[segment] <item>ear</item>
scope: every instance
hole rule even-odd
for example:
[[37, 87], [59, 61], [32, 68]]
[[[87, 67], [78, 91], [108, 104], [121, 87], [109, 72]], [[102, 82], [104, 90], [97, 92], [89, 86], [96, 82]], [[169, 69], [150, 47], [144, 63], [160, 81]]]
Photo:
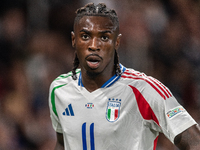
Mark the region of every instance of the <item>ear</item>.
[[117, 50], [119, 48], [120, 42], [122, 35], [123, 34], [118, 34], [115, 45], [115, 49]]
[[72, 30], [71, 35], [72, 43], [72, 47], [75, 48], [75, 34]]

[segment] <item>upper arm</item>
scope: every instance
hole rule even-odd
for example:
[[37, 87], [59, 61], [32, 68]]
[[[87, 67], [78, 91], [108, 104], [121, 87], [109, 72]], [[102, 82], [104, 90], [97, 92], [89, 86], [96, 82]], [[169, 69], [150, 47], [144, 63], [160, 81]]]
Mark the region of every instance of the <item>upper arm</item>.
[[57, 133], [57, 140], [56, 145], [54, 150], [64, 150], [64, 145], [63, 134], [61, 133]]
[[181, 150], [199, 150], [200, 148], [200, 130], [198, 125], [193, 125], [193, 126], [189, 128], [175, 137], [174, 142], [177, 147]]

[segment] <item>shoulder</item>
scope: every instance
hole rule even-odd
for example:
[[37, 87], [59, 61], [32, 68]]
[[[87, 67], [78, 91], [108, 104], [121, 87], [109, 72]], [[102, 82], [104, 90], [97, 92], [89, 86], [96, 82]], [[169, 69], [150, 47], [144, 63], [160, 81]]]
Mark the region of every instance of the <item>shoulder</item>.
[[136, 87], [143, 86], [141, 87], [147, 86], [152, 84], [152, 83], [155, 79], [153, 77], [149, 76], [148, 77], [145, 73], [137, 71], [133, 69], [129, 68], [127, 68], [123, 73], [121, 77], [123, 81], [123, 82], [127, 83], [131, 85], [134, 84], [134, 86], [138, 86]]
[[168, 98], [172, 97], [172, 94], [169, 89], [158, 80], [151, 76], [148, 76], [144, 73], [137, 71], [133, 69], [128, 68], [122, 75], [121, 77], [123, 81], [124, 82], [134, 89], [138, 89], [137, 90], [144, 95], [145, 94], [152, 97], [159, 97], [165, 100]]
[[[54, 80], [52, 82], [50, 86], [50, 90], [51, 89], [62, 86], [69, 84], [71, 82], [73, 82], [77, 80], [73, 80], [72, 76], [72, 72], [71, 71], [65, 74], [62, 74], [59, 76]], [[81, 70], [79, 69], [77, 69], [76, 71], [77, 77], [79, 75]]]

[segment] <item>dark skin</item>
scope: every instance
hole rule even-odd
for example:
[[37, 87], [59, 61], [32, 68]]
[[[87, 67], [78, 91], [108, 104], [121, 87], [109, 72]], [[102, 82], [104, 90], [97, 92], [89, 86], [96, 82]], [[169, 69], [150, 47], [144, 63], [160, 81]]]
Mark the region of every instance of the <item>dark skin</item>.
[[118, 28], [114, 26], [112, 22], [108, 17], [90, 16], [84, 16], [84, 17], [80, 19], [79, 23], [76, 23], [74, 29], [75, 27], [75, 32], [72, 32], [72, 44], [76, 50], [77, 55], [79, 60], [82, 72], [82, 81], [85, 88], [90, 92], [91, 92], [99, 88], [108, 80], [115, 74], [114, 65], [114, 59], [115, 49], [117, 50], [119, 46], [121, 34], [118, 34]]
[[[115, 74], [114, 65], [114, 59], [115, 49], [117, 50], [119, 46], [120, 42], [121, 34], [119, 34], [118, 29], [112, 22], [109, 18], [105, 17], [95, 16], [85, 16], [80, 19], [78, 23], [75, 23], [74, 32], [71, 33], [72, 37], [72, 45], [75, 49], [79, 60], [82, 74], [82, 82], [85, 88], [90, 92], [92, 92], [98, 89], [108, 80]], [[200, 131], [198, 126], [194, 125], [186, 130], [175, 137], [174, 142], [177, 147], [181, 150], [200, 150]], [[56, 145], [55, 150], [64, 150], [63, 134], [57, 132], [57, 141]]]
[[177, 147], [181, 150], [200, 150], [200, 129], [198, 125], [193, 125], [193, 126], [189, 128], [180, 134], [175, 137], [174, 142]]
[[60, 133], [56, 133], [57, 138], [56, 147], [55, 145], [55, 150], [64, 150], [64, 145], [63, 134]]

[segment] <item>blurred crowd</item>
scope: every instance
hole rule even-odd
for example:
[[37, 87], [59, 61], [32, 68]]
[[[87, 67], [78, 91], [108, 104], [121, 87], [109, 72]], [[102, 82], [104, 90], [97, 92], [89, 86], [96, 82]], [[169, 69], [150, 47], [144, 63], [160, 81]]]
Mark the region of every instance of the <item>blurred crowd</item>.
[[[50, 84], [55, 78], [61, 74], [71, 71], [73, 62], [74, 52], [71, 45], [71, 34], [76, 9], [92, 1], [84, 0], [17, 0], [1, 0], [0, 3], [0, 150], [53, 150], [56, 139], [56, 135], [52, 127], [49, 115], [48, 98]], [[188, 111], [193, 116], [196, 121], [200, 123], [200, 116], [198, 116], [200, 109], [200, 6], [199, 0], [126, 0], [121, 1], [112, 0], [104, 2], [110, 7], [116, 10], [119, 17], [120, 25], [120, 31], [122, 35], [121, 45], [118, 51], [121, 63], [129, 68], [133, 68], [156, 78], [166, 85], [172, 92], [177, 99]], [[177, 150], [161, 133], [158, 143], [157, 150]], [[93, 0], [94, 3], [103, 2], [103, 0]]]

